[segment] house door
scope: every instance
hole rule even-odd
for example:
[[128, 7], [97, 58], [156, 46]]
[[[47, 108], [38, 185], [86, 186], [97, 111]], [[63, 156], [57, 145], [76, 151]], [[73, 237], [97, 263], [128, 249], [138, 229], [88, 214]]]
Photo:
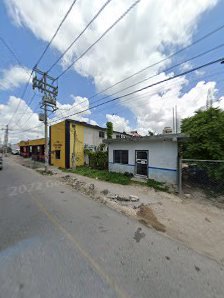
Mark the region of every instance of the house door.
[[148, 176], [148, 151], [144, 150], [140, 150], [136, 151], [136, 174], [139, 175], [144, 176]]

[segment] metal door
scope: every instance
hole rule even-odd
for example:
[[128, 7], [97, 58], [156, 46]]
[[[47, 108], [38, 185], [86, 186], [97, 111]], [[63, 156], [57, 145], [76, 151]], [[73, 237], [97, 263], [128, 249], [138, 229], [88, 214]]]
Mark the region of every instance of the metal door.
[[136, 151], [136, 174], [139, 175], [144, 176], [148, 176], [148, 151], [146, 150], [140, 150]]

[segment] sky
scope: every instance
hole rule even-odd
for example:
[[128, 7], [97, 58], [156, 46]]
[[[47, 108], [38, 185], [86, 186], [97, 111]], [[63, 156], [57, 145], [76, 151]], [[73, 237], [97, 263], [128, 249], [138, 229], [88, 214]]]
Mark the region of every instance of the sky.
[[[57, 111], [49, 115], [49, 124], [66, 117], [105, 127], [107, 121], [113, 122], [114, 129], [122, 132], [136, 130], [142, 135], [147, 135], [149, 131], [161, 133], [164, 127], [173, 125], [172, 115], [173, 107], [177, 106], [179, 127], [182, 119], [193, 115], [195, 111], [206, 106], [207, 97], [212, 98], [214, 107], [224, 108], [224, 65], [218, 63], [126, 97], [95, 107], [99, 104], [178, 74], [217, 59], [224, 57], [224, 23], [223, 18], [224, 0], [172, 0], [168, 1], [156, 0], [141, 0], [97, 43], [86, 52], [89, 47], [133, 4], [136, 0], [103, 0], [77, 0], [55, 38], [37, 67], [43, 71], [47, 71], [80, 33], [106, 2], [108, 2], [96, 19], [65, 55], [48, 73], [56, 78], [74, 61], [82, 55], [72, 67], [59, 78], [58, 82]], [[32, 83], [28, 83], [30, 74], [71, 4], [73, 0], [1, 0], [0, 6], [0, 137], [3, 141], [5, 124], [9, 124], [9, 140], [12, 144], [22, 140], [42, 137], [44, 132], [43, 124], [38, 120], [38, 113], [42, 112], [40, 106], [42, 94], [32, 89]], [[204, 36], [222, 26], [223, 28], [199, 41]], [[124, 79], [145, 68], [147, 69], [128, 79]], [[183, 62], [201, 54], [204, 54], [187, 62]], [[13, 53], [4, 45], [6, 41]], [[202, 53], [211, 50], [207, 55]]]

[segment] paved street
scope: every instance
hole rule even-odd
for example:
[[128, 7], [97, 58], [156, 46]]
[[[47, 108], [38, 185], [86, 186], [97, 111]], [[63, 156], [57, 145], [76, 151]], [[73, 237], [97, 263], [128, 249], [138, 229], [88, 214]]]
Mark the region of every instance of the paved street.
[[55, 185], [55, 179], [51, 177], [45, 177], [8, 159], [4, 159], [4, 170], [0, 172], [0, 298], [6, 298], [21, 297], [28, 298], [107, 297], [204, 297], [224, 297], [224, 268], [219, 264], [185, 247], [180, 243], [143, 226], [139, 223], [124, 216], [86, 197], [63, 185]]

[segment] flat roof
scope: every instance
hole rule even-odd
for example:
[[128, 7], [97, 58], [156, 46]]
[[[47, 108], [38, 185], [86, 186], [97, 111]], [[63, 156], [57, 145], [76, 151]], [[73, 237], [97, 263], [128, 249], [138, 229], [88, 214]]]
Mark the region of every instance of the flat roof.
[[149, 136], [139, 137], [131, 137], [116, 139], [106, 139], [102, 141], [107, 144], [132, 143], [151, 142], [167, 141], [178, 142], [186, 140], [188, 138], [186, 135], [182, 134], [164, 134], [160, 135]]
[[[81, 121], [70, 119], [66, 119], [66, 120], [56, 123], [57, 124], [65, 121], [70, 122], [76, 124], [80, 124], [84, 126], [92, 128], [97, 129], [104, 131], [106, 131], [106, 128], [104, 127], [100, 127], [100, 126], [87, 123], [88, 122]], [[128, 133], [124, 132], [114, 131], [113, 129], [113, 133], [117, 133], [126, 135], [130, 135]], [[54, 124], [52, 125], [50, 126], [52, 126], [56, 125]]]
[[22, 146], [30, 146], [34, 145], [32, 146], [44, 145], [45, 143], [45, 139], [43, 138], [37, 138], [39, 139], [35, 139], [24, 141], [23, 140], [18, 143], [17, 145], [21, 147]]

